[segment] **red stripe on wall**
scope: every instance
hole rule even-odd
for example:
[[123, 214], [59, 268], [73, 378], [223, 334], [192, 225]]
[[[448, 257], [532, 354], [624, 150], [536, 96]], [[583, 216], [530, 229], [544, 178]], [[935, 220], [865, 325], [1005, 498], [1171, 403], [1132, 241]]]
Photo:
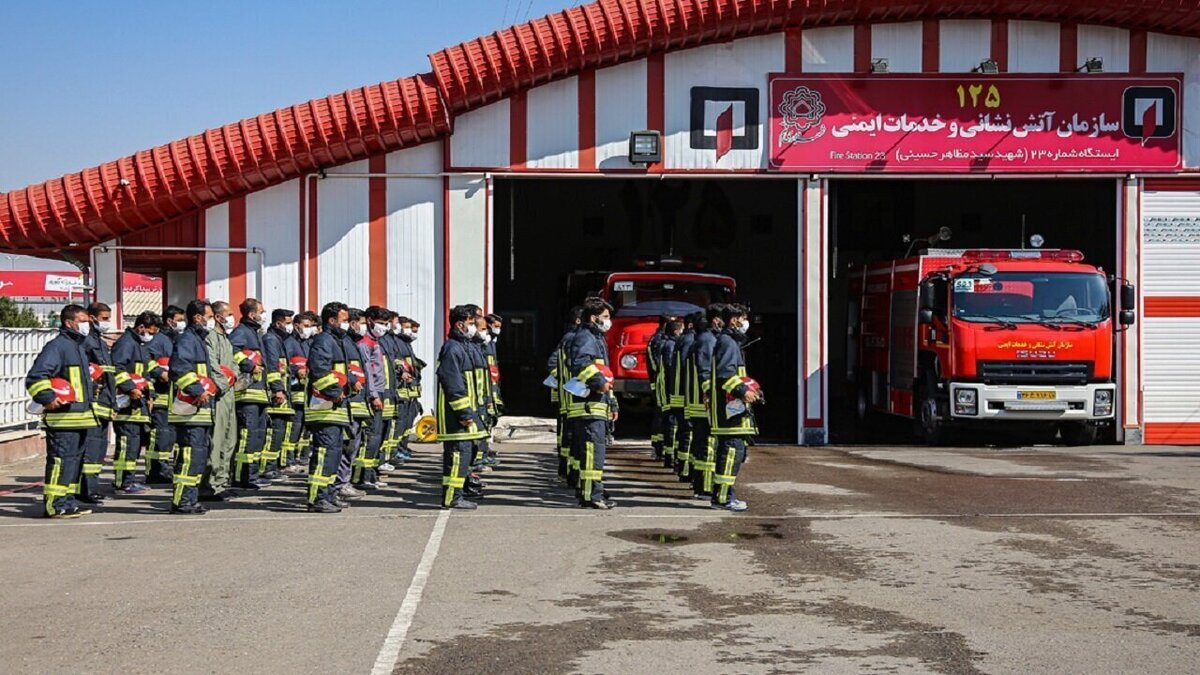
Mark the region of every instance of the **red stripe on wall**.
[[308, 227], [309, 248], [306, 263], [307, 268], [308, 298], [309, 305], [314, 311], [318, 311], [321, 305], [318, 293], [318, 278], [317, 253], [319, 249], [319, 243], [318, 202], [319, 194], [317, 177], [308, 178], [309, 204]]
[[527, 95], [524, 91], [510, 97], [510, 165], [513, 170], [525, 169], [527, 158]]
[[298, 189], [297, 193], [298, 197], [297, 243], [298, 251], [298, 293], [300, 312], [310, 308], [306, 294], [307, 267], [305, 263], [304, 250], [305, 232], [304, 228], [305, 194], [306, 180], [301, 178], [297, 181]]
[[938, 72], [940, 65], [940, 25], [938, 20], [925, 20], [922, 24], [922, 72]]
[[1147, 32], [1144, 30], [1132, 29], [1129, 34], [1129, 69], [1131, 73], [1145, 73], [1147, 70]]
[[[196, 292], [195, 297], [198, 299], [207, 297], [206, 288], [206, 253], [202, 251], [197, 254], [196, 284], [195, 289]], [[197, 246], [201, 248], [206, 247], [206, 210], [199, 210], [197, 217]], [[164, 297], [164, 308], [166, 304]]]
[[1200, 317], [1200, 297], [1194, 296], [1189, 297], [1179, 296], [1151, 296], [1144, 298], [1143, 315], [1148, 318], [1196, 318]]
[[[660, 53], [652, 55], [647, 58], [647, 125], [650, 130], [664, 131], [665, 125], [665, 68], [664, 55]], [[649, 167], [649, 172], [662, 172], [665, 163], [661, 162]]]
[[1152, 445], [1156, 444], [1171, 445], [1200, 445], [1200, 423], [1168, 422], [1147, 422], [1144, 427], [1143, 443]]
[[870, 72], [872, 49], [872, 35], [871, 24], [862, 24], [854, 26], [854, 45], [853, 49], [854, 55], [854, 71], [862, 73]]
[[1007, 72], [1009, 59], [1008, 55], [1009, 41], [1009, 24], [1007, 19], [993, 19], [991, 26], [991, 58], [997, 62], [1000, 72]]
[[798, 28], [792, 28], [785, 31], [785, 72], [794, 73], [798, 73], [803, 71], [803, 36], [802, 29]]
[[[234, 305], [238, 304], [247, 297], [247, 253], [230, 253], [228, 258], [229, 262], [229, 302]], [[245, 248], [247, 239], [246, 232], [246, 206], [245, 197], [241, 196], [230, 200], [228, 208], [228, 239], [230, 248]]]
[[1060, 72], [1075, 72], [1079, 66], [1077, 62], [1078, 58], [1078, 32], [1077, 25], [1072, 23], [1065, 23], [1060, 25]]
[[[450, 178], [446, 175], [443, 179], [443, 230], [442, 235], [443, 247], [443, 310], [441, 320], [441, 335], [449, 335], [449, 320], [448, 316], [451, 305], [451, 297], [450, 270], [451, 264], [450, 245], [451, 241], [450, 208]], [[449, 145], [448, 140], [445, 145]]]
[[1143, 192], [1161, 192], [1200, 191], [1200, 178], [1146, 178], [1143, 183]]
[[595, 71], [586, 71], [579, 74], [577, 79], [578, 87], [578, 127], [579, 169], [585, 171], [592, 171], [596, 168], [595, 152], [596, 130], [596, 78]]
[[[387, 227], [387, 179], [382, 177], [372, 177], [368, 179], [369, 201], [369, 252], [368, 256], [369, 280], [369, 300], [372, 305], [386, 306], [388, 278], [387, 267], [388, 248]], [[386, 173], [386, 155], [377, 155], [368, 159], [369, 173]]]

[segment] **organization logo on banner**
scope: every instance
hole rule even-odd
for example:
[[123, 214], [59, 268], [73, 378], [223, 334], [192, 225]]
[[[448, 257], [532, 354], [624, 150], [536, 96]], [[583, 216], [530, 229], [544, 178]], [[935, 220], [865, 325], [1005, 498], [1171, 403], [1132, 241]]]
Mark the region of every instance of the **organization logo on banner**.
[[784, 94], [778, 110], [781, 120], [780, 143], [805, 143], [814, 141], [825, 135], [826, 127], [821, 123], [826, 112], [826, 107], [820, 93], [806, 86], [800, 86]]
[[760, 125], [759, 102], [759, 88], [693, 87], [691, 91], [691, 121], [690, 148], [702, 150], [715, 150], [717, 162], [732, 150], [756, 150], [759, 146]]
[[1171, 138], [1176, 133], [1176, 93], [1172, 88], [1155, 86], [1134, 86], [1126, 89], [1123, 98], [1122, 126], [1124, 134], [1128, 137], [1141, 140], [1143, 144], [1150, 138]]

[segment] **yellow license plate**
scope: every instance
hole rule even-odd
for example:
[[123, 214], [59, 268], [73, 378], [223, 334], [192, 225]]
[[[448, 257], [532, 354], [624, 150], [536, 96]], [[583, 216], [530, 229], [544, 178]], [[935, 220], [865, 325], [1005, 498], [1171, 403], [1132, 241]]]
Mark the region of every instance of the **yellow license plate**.
[[1056, 400], [1056, 391], [1018, 391], [1018, 399], [1023, 400]]

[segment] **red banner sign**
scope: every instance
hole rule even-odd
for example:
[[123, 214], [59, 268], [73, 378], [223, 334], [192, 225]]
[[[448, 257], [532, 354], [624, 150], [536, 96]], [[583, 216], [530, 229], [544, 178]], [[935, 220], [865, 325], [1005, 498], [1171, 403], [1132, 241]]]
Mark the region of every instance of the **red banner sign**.
[[[83, 277], [81, 273], [36, 271], [30, 270], [0, 270], [0, 296], [38, 298], [67, 298], [70, 294], [78, 298], [83, 295]], [[131, 272], [123, 272], [123, 288], [125, 292], [137, 291], [152, 292], [161, 291], [163, 286], [162, 279]]]
[[770, 74], [770, 168], [793, 171], [891, 172], [1140, 172], [1173, 171], [1181, 169], [1182, 75], [1144, 76], [1101, 74], [1026, 75], [929, 74], [816, 75]]

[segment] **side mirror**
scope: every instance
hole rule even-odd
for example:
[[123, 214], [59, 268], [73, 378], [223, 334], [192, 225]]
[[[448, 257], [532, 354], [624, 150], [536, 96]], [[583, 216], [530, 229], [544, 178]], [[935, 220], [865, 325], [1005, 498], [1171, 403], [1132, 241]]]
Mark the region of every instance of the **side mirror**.
[[919, 294], [921, 311], [932, 310], [933, 306], [933, 284], [929, 281], [925, 281], [920, 284]]
[[1132, 284], [1127, 282], [1121, 285], [1120, 290], [1119, 305], [1121, 310], [1131, 310], [1136, 309], [1137, 299], [1136, 287]]
[[1133, 310], [1126, 309], [1120, 311], [1118, 317], [1119, 324], [1123, 326], [1132, 326], [1136, 321], [1136, 312]]
[[934, 320], [934, 311], [930, 308], [922, 308], [919, 310], [918, 319], [920, 324], [925, 325], [931, 325]]

